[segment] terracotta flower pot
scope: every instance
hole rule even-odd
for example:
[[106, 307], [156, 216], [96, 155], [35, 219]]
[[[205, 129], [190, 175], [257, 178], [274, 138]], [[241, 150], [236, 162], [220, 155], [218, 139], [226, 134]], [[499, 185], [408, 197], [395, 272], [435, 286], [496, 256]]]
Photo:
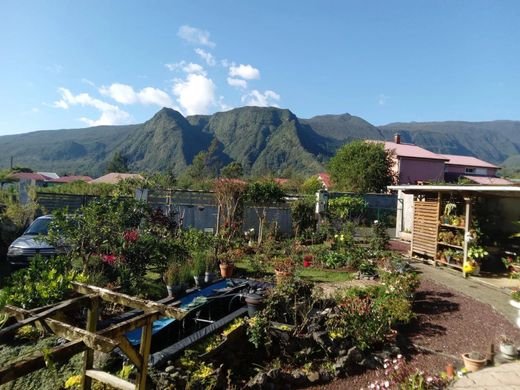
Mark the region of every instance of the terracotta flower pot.
[[464, 363], [466, 369], [470, 372], [474, 372], [479, 370], [485, 367], [487, 360], [485, 357], [474, 358], [470, 357], [470, 353], [464, 353], [466, 354], [462, 354], [462, 356]]
[[220, 267], [221, 277], [224, 278], [230, 278], [232, 275], [234, 269], [234, 265], [230, 264], [222, 263], [218, 266]]

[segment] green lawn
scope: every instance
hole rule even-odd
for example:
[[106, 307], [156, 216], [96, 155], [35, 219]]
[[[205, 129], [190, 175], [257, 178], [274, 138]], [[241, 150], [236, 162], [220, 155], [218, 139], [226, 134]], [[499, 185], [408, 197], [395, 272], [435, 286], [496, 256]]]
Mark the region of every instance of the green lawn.
[[[348, 272], [310, 267], [306, 268], [300, 267], [297, 271], [297, 275], [303, 279], [315, 282], [335, 282], [348, 281], [354, 279], [354, 274]], [[255, 276], [253, 271], [248, 261], [247, 260], [243, 260], [235, 264], [237, 273], [239, 273], [245, 276]], [[266, 275], [274, 275], [274, 270], [270, 267], [267, 268]]]

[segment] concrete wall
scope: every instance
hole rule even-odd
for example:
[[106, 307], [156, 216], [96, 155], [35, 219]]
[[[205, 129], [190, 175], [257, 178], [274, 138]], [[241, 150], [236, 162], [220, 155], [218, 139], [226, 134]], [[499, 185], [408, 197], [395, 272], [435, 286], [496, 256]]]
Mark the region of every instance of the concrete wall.
[[404, 157], [399, 157], [399, 184], [414, 184], [418, 181], [444, 181], [444, 171], [445, 165], [443, 160], [436, 160], [420, 159]]
[[396, 228], [396, 236], [404, 240], [411, 240], [411, 233], [413, 226], [413, 215], [414, 211], [413, 204], [413, 194], [404, 194], [401, 190], [398, 193], [397, 207]]

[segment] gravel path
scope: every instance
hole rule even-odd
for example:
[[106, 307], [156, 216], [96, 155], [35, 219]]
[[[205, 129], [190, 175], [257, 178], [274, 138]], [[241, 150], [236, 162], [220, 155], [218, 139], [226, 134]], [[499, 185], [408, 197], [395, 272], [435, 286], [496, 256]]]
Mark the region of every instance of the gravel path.
[[[520, 331], [490, 306], [432, 281], [423, 279], [417, 292], [414, 307], [417, 317], [410, 325], [400, 331], [398, 342], [408, 362], [418, 369], [431, 373], [437, 373], [445, 369], [446, 364], [451, 363], [458, 368], [463, 366], [460, 356], [463, 352], [478, 351], [484, 353], [488, 350], [490, 343], [497, 345], [499, 337], [504, 334], [514, 339], [516, 343], [520, 344]], [[372, 370], [359, 375], [335, 381], [327, 385], [312, 387], [314, 389], [355, 389], [366, 388], [370, 381], [382, 376], [382, 370]]]

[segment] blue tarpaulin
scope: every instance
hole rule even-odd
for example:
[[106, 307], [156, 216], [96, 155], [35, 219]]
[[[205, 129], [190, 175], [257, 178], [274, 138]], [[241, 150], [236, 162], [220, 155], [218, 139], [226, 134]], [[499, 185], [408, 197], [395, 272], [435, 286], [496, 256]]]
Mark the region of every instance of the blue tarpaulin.
[[[181, 303], [179, 307], [182, 309], [187, 309], [189, 304], [196, 298], [200, 296], [207, 297], [214, 295], [215, 290], [224, 288], [228, 286], [227, 280], [222, 280], [202, 289], [191, 293], [181, 298], [180, 301]], [[176, 320], [168, 317], [164, 317], [153, 322], [152, 327], [152, 335], [156, 333]], [[141, 338], [142, 328], [139, 328], [127, 333], [126, 336], [130, 343], [135, 346], [140, 344]]]

